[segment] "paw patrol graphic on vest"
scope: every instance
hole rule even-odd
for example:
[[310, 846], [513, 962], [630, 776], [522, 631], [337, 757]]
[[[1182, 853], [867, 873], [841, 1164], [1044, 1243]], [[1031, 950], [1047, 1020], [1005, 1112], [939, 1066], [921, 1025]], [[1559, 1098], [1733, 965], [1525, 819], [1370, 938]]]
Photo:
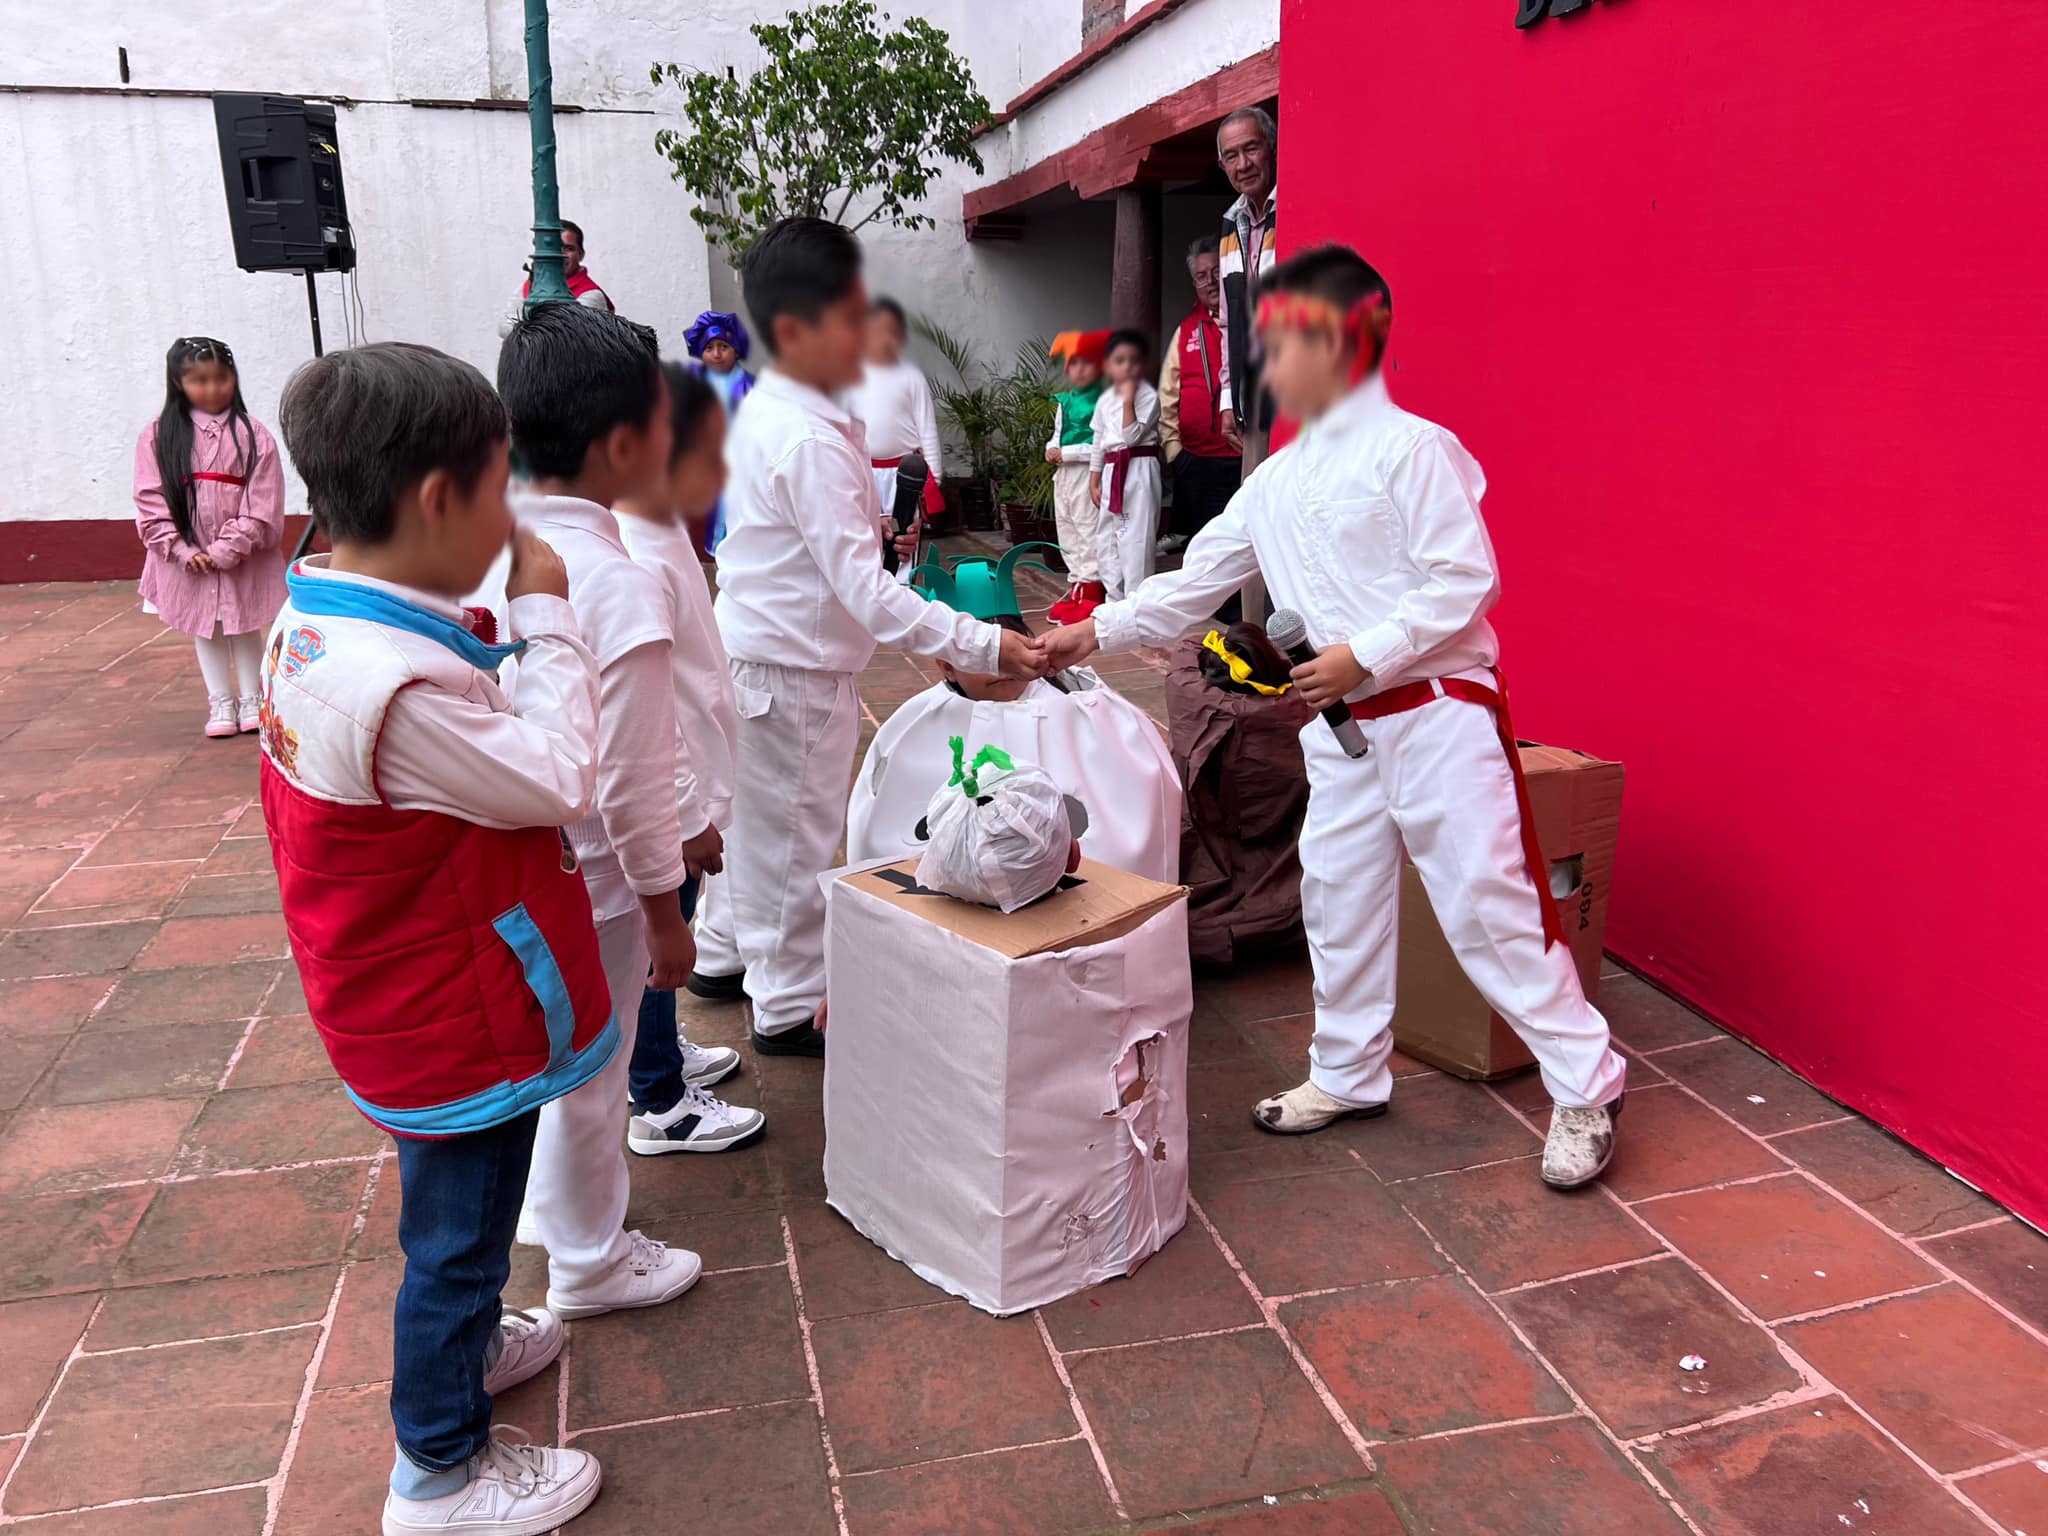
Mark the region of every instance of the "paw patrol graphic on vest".
[[294, 629], [285, 640], [279, 669], [286, 678], [296, 678], [326, 653], [326, 640], [320, 630], [310, 625], [302, 624]]

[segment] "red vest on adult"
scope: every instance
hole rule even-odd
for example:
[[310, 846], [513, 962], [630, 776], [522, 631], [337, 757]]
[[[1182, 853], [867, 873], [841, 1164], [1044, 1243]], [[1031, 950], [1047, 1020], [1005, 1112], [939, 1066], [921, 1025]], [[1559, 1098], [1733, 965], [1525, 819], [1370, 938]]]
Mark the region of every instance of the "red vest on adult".
[[512, 1119], [573, 1089], [601, 1069], [619, 1045], [584, 881], [564, 866], [562, 840], [555, 828], [494, 829], [436, 812], [398, 810], [384, 804], [375, 784], [375, 754], [386, 708], [398, 689], [425, 681], [509, 707], [494, 680], [497, 661], [518, 648], [489, 646], [447, 619], [361, 587], [296, 572], [268, 648], [264, 684], [261, 795], [291, 946], [313, 1022], [351, 1098], [368, 1119], [394, 1135], [433, 1138], [470, 1133]]
[[1198, 305], [1181, 323], [1174, 342], [1178, 352], [1180, 384], [1177, 423], [1182, 450], [1206, 458], [1239, 458], [1239, 452], [1224, 436], [1221, 428], [1222, 332], [1212, 315]]

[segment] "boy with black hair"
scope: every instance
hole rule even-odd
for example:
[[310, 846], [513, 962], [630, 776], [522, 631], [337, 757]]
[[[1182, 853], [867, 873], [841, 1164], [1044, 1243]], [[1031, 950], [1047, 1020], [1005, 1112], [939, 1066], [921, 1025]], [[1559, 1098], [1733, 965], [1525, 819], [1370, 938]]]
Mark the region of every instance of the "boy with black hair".
[[535, 493], [517, 506], [520, 524], [550, 540], [568, 571], [568, 595], [598, 667], [598, 749], [595, 812], [567, 827], [569, 851], [584, 874], [622, 1047], [602, 1073], [543, 1113], [521, 1227], [549, 1251], [548, 1310], [569, 1318], [667, 1302], [690, 1288], [702, 1272], [698, 1256], [624, 1229], [630, 1181], [620, 1133], [628, 1118], [629, 1069], [642, 990], [681, 987], [693, 969], [695, 948], [679, 897], [688, 873], [675, 786], [677, 744], [671, 625], [657, 580], [629, 558], [611, 507], [620, 497], [657, 495], [668, 468], [671, 432], [667, 394], [651, 330], [578, 304], [541, 306], [515, 326], [501, 347], [497, 385], [509, 416], [512, 448]]
[[824, 898], [815, 877], [829, 867], [841, 837], [860, 714], [854, 679], [881, 641], [985, 675], [1041, 676], [1040, 645], [927, 600], [886, 576], [876, 527], [882, 512], [862, 427], [833, 397], [860, 379], [868, 309], [859, 242], [849, 231], [823, 219], [793, 218], [779, 221], [749, 250], [742, 265], [742, 292], [775, 364], [765, 372], [728, 437], [727, 537], [720, 548], [718, 622], [731, 663], [740, 727], [728, 864], [745, 991], [754, 1004], [754, 1049], [765, 1054], [823, 1056], [824, 1039], [815, 1022], [824, 998]]
[[1387, 282], [1351, 249], [1325, 245], [1278, 264], [1263, 280], [1258, 311], [1264, 379], [1283, 415], [1303, 423], [1301, 436], [1254, 471], [1226, 511], [1190, 542], [1182, 570], [1155, 578], [1140, 594], [1048, 639], [1048, 651], [1065, 666], [1096, 650], [1169, 643], [1255, 575], [1263, 575], [1277, 605], [1300, 612], [1319, 654], [1291, 674], [1310, 705], [1346, 704], [1371, 744], [1367, 757], [1349, 758], [1320, 718], [1301, 731], [1312, 793], [1301, 838], [1303, 912], [1311, 946], [1318, 1002], [1308, 1081], [1255, 1107], [1255, 1123], [1274, 1133], [1297, 1134], [1385, 1112], [1390, 1094], [1399, 869], [1404, 844], [1467, 977], [1535, 1054], [1555, 1106], [1540, 1170], [1545, 1183], [1568, 1190], [1594, 1180], [1610, 1162], [1626, 1070], [1600, 1014], [1586, 1002], [1554, 908], [1528, 809], [1488, 612], [1499, 593], [1493, 554], [1479, 507], [1485, 477], [1453, 434], [1394, 405], [1380, 369], [1393, 314]]
[[[847, 391], [845, 402], [850, 413], [863, 424], [881, 506], [886, 514], [893, 504], [897, 466], [914, 451], [923, 457], [931, 473], [924, 490], [922, 515], [929, 520], [943, 511], [941, 444], [933, 396], [925, 374], [902, 356], [908, 337], [907, 317], [901, 305], [886, 296], [872, 300], [866, 326], [865, 356], [860, 381]], [[905, 578], [913, 561], [905, 561], [902, 567]]]
[[1133, 593], [1153, 572], [1162, 490], [1159, 394], [1145, 378], [1150, 346], [1143, 333], [1129, 329], [1112, 332], [1105, 349], [1105, 372], [1108, 382], [1096, 404], [1092, 430], [1089, 494], [1098, 511], [1098, 566], [1110, 600]]
[[[261, 708], [262, 800], [288, 933], [312, 1020], [357, 1108], [396, 1139], [404, 1274], [393, 1314], [391, 1409], [398, 1447], [381, 1524], [385, 1535], [446, 1530], [518, 1533], [555, 1528], [597, 1497], [601, 1471], [587, 1452], [534, 1447], [515, 1429], [492, 1434], [491, 1397], [540, 1372], [562, 1349], [564, 1329], [549, 1313], [505, 1314], [500, 1299], [542, 1106], [599, 1074], [620, 1047], [582, 883], [560, 865], [560, 827], [584, 815], [595, 792], [597, 676], [569, 603], [564, 565], [532, 532], [512, 533], [504, 408], [475, 368], [425, 347], [388, 342], [330, 354], [298, 370], [281, 401], [280, 428], [334, 552], [298, 561], [268, 647]], [[512, 538], [503, 646], [490, 616], [458, 605]], [[516, 713], [496, 675], [510, 656], [524, 655], [521, 706]]]

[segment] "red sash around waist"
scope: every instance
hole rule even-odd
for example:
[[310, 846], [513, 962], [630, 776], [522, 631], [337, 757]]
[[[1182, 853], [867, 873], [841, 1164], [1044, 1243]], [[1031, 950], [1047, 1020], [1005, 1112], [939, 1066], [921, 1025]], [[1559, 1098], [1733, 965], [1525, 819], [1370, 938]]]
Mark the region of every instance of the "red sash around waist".
[[1161, 458], [1161, 448], [1155, 444], [1142, 444], [1106, 450], [1105, 461], [1112, 466], [1108, 502], [1108, 509], [1111, 515], [1122, 515], [1126, 479], [1130, 464], [1134, 459]]
[[195, 471], [185, 476], [185, 483], [190, 484], [196, 481], [208, 481], [238, 486], [246, 484], [244, 476], [217, 472]]
[[1546, 950], [1565, 936], [1547, 876], [1548, 866], [1540, 849], [1525, 776], [1509, 714], [1506, 685], [1497, 669], [1492, 669], [1497, 689], [1460, 678], [1429, 679], [1403, 684], [1346, 706], [1354, 719], [1371, 721], [1421, 708], [1441, 697], [1482, 705], [1492, 711], [1498, 736], [1510, 766], [1521, 825], [1521, 839], [1527, 868], [1538, 893]]

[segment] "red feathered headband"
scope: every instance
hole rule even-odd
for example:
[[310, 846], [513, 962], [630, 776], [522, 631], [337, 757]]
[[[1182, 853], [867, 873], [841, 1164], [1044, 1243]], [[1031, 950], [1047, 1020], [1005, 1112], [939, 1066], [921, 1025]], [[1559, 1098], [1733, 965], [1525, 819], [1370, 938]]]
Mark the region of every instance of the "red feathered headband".
[[1100, 368], [1104, 365], [1111, 331], [1104, 329], [1091, 331], [1068, 331], [1060, 333], [1054, 338], [1049, 348], [1049, 357], [1071, 360], [1076, 358], [1087, 361]]
[[1368, 317], [1385, 303], [1385, 293], [1376, 289], [1358, 300], [1348, 311], [1340, 311], [1332, 302], [1318, 295], [1292, 291], [1266, 293], [1259, 301], [1255, 323], [1260, 330], [1279, 329], [1328, 332], [1357, 348], [1350, 379], [1353, 384], [1360, 382], [1378, 359], [1378, 346], [1368, 333]]

